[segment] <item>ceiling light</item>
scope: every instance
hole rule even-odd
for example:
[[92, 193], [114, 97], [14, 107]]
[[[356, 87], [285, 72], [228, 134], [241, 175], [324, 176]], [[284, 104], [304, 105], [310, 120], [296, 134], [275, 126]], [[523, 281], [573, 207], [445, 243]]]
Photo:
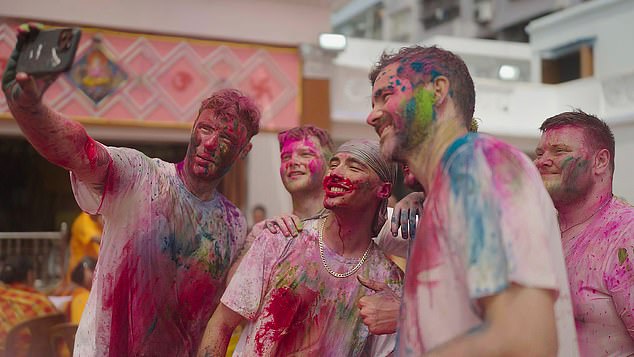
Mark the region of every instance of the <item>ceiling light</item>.
[[323, 33], [319, 35], [319, 45], [322, 49], [326, 50], [335, 51], [341, 51], [345, 49], [346, 45], [346, 38], [344, 35], [331, 33]]
[[519, 79], [520, 71], [518, 67], [511, 65], [504, 65], [500, 66], [498, 74], [500, 79], [505, 80], [517, 80]]

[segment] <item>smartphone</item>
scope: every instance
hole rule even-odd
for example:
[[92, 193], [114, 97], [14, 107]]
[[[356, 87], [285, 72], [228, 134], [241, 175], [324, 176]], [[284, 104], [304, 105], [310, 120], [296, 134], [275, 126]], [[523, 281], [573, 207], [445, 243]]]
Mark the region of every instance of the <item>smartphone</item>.
[[42, 30], [28, 36], [20, 52], [17, 63], [17, 72], [25, 72], [35, 77], [40, 77], [67, 71], [71, 68], [78, 46], [82, 31], [78, 28], [58, 28], [60, 29]]

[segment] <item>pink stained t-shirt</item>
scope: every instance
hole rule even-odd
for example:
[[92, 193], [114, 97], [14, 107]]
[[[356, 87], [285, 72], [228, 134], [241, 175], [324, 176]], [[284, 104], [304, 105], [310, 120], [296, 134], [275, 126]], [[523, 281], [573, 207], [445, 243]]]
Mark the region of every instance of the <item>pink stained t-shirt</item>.
[[188, 191], [177, 174], [175, 164], [149, 158], [137, 150], [108, 147], [112, 160], [103, 193], [79, 181], [71, 174], [72, 185], [76, 199], [82, 209], [89, 212], [103, 214], [105, 223], [100, 254], [91, 293], [79, 325], [75, 343], [75, 356], [194, 356], [207, 323], [219, 301], [227, 272], [244, 242], [246, 231], [246, 222], [240, 211], [218, 192], [209, 201], [202, 201]]
[[573, 306], [581, 355], [586, 356], [628, 356], [634, 354], [634, 207], [616, 198], [612, 198], [611, 202], [595, 216], [586, 228], [579, 234], [563, 242], [572, 296]]
[[[402, 284], [402, 273], [373, 243], [366, 262], [356, 273], [346, 278], [335, 278], [326, 271], [320, 258], [318, 239], [318, 226], [321, 219], [313, 219], [305, 222], [302, 232], [297, 238], [287, 238], [280, 234], [272, 234], [265, 230], [258, 236], [244, 258], [221, 299], [222, 303], [249, 320], [233, 356], [284, 356], [297, 354], [303, 356], [359, 356], [365, 353], [375, 356], [385, 356], [393, 350], [395, 335], [372, 336], [362, 322], [357, 305], [359, 298], [373, 293], [358, 282], [356, 275], [361, 275], [376, 281], [385, 282], [400, 295]], [[328, 264], [334, 271], [347, 271], [357, 264], [358, 259], [345, 259], [324, 246], [324, 253]]]
[[398, 356], [418, 356], [483, 324], [483, 315], [477, 299], [499, 293], [512, 283], [555, 291], [558, 295], [555, 307], [560, 356], [577, 356], [578, 352], [569, 290], [555, 209], [536, 169], [528, 157], [509, 145], [490, 136], [479, 134], [469, 134], [458, 139], [447, 149], [437, 169], [434, 182], [426, 197], [422, 216], [408, 262], [399, 330]]

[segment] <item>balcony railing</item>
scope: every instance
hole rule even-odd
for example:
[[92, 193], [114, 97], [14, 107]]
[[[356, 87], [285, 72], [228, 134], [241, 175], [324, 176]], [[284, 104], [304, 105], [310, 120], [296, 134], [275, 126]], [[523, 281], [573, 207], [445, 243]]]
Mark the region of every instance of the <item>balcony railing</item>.
[[35, 272], [36, 287], [41, 289], [49, 287], [61, 279], [65, 271], [67, 243], [69, 234], [67, 223], [62, 223], [59, 231], [49, 232], [0, 232], [0, 262], [10, 256], [31, 256]]

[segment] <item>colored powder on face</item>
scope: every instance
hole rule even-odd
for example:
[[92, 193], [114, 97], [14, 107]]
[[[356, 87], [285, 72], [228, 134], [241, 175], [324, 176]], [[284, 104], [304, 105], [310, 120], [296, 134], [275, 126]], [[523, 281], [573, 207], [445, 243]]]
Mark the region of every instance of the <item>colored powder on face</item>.
[[346, 178], [343, 178], [337, 175], [331, 174], [326, 176], [325, 175], [323, 182], [323, 190], [327, 190], [329, 185], [338, 184], [343, 185], [350, 189], [350, 191], [353, 191], [358, 188], [358, 186], [350, 180]]
[[412, 147], [418, 144], [424, 140], [428, 134], [432, 123], [435, 119], [434, 106], [435, 99], [433, 93], [419, 86], [415, 91], [413, 96], [407, 101], [404, 109], [405, 115], [405, 119], [408, 124], [409, 130], [406, 131], [407, 137], [407, 146]]
[[324, 164], [323, 160], [320, 158], [313, 158], [315, 159], [311, 159], [308, 165], [308, 168], [311, 174], [311, 176], [316, 176], [316, 174], [320, 174], [323, 172]]

